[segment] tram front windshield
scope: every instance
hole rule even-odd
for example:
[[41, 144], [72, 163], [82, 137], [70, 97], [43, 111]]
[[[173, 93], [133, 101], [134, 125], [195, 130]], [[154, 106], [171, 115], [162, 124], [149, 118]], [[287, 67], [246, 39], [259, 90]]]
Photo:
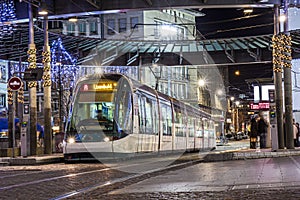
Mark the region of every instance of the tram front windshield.
[[105, 83], [83, 84], [81, 85], [76, 95], [75, 100], [73, 107], [71, 120], [67, 128], [67, 134], [70, 139], [73, 135], [75, 142], [98, 142], [109, 141], [113, 140], [118, 139], [122, 137], [121, 132], [123, 132], [119, 129], [118, 125], [114, 119], [114, 110], [115, 108], [114, 99], [117, 83], [111, 83], [103, 82]]

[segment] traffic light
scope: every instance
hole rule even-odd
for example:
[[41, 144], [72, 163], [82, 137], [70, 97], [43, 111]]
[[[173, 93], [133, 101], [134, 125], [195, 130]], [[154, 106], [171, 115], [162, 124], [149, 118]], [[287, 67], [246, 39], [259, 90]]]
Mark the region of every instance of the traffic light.
[[24, 114], [29, 114], [29, 104], [24, 104], [24, 109], [23, 110]]

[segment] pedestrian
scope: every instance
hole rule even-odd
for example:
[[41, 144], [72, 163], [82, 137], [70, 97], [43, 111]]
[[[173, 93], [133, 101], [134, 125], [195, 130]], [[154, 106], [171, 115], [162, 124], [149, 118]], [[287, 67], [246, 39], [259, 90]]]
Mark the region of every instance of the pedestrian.
[[299, 145], [298, 139], [299, 131], [295, 122], [295, 119], [293, 119], [293, 128], [294, 142], [294, 146], [296, 147], [300, 146]]
[[256, 149], [257, 144], [255, 143], [257, 143], [258, 129], [258, 123], [259, 117], [256, 113], [255, 115], [253, 115], [251, 120], [250, 137], [250, 148], [252, 149]]
[[265, 120], [263, 115], [260, 111], [259, 115], [258, 126], [258, 136], [260, 137], [259, 142], [260, 140], [260, 148], [266, 148], [266, 140], [267, 132], [268, 124], [266, 120]]
[[37, 137], [38, 142], [38, 146], [43, 147], [44, 145], [44, 130], [43, 126], [41, 126], [38, 122], [37, 124], [37, 133], [38, 139]]
[[298, 138], [298, 146], [300, 146], [300, 131], [299, 124], [300, 123], [296, 122], [296, 126], [298, 131], [297, 140]]
[[20, 131], [21, 133], [20, 122], [17, 122], [15, 125], [15, 143], [17, 144], [14, 144], [18, 147], [22, 146], [21, 145], [20, 140], [21, 142], [20, 138], [21, 139], [20, 137], [21, 135]]

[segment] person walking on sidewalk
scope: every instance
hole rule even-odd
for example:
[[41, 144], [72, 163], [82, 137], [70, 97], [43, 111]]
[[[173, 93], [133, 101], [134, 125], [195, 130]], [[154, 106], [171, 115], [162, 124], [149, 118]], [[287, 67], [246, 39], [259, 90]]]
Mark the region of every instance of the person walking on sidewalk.
[[258, 128], [258, 136], [260, 136], [260, 148], [266, 148], [266, 140], [267, 132], [268, 124], [266, 120], [265, 120], [263, 115], [261, 114], [263, 113], [259, 113]]
[[295, 122], [295, 119], [293, 119], [293, 129], [294, 141], [294, 145], [295, 147], [299, 147], [298, 136], [299, 138], [299, 131], [297, 126]]
[[252, 149], [256, 149], [258, 132], [258, 123], [259, 117], [256, 113], [255, 116], [254, 114], [251, 120], [250, 137], [250, 148]]

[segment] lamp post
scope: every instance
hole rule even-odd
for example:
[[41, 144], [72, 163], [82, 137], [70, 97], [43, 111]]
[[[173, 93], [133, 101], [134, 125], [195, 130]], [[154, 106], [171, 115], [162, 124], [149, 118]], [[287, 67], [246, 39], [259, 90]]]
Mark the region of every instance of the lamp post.
[[[279, 22], [278, 17], [279, 11], [279, 7], [278, 5], [274, 5], [274, 35], [272, 39], [273, 45], [273, 72], [274, 76], [275, 94], [276, 114], [277, 127], [278, 137], [278, 141], [279, 149], [283, 149], [285, 145], [284, 144], [284, 139], [283, 120], [283, 102], [282, 95], [283, 97], [282, 86], [282, 71], [280, 52], [280, 47], [279, 43], [280, 39], [279, 35]], [[277, 138], [273, 140], [275, 141]]]
[[236, 110], [236, 132], [239, 132], [239, 111], [238, 106], [239, 108], [240, 102], [238, 101], [235, 102]]
[[61, 70], [62, 66], [60, 62], [59, 67], [59, 128], [60, 132], [63, 132], [64, 128], [63, 121], [63, 117], [64, 117], [62, 112], [63, 102], [63, 90], [62, 79], [61, 74], [62, 74]]
[[229, 129], [231, 133], [232, 128], [234, 132], [235, 130], [236, 125], [235, 114], [234, 99], [235, 99], [234, 97], [230, 97], [229, 103], [228, 106], [230, 106], [231, 116], [232, 119], [230, 128]]

